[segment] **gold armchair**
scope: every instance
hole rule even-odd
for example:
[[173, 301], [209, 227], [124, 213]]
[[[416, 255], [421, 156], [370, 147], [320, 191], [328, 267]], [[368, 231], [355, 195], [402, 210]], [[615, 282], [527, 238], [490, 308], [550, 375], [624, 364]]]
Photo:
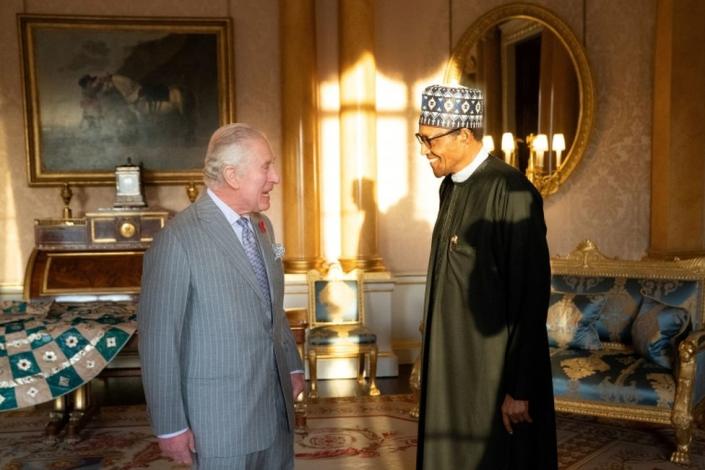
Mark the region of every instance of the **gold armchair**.
[[369, 360], [369, 395], [374, 396], [381, 394], [376, 385], [377, 348], [376, 335], [365, 326], [365, 315], [363, 289], [363, 275], [361, 271], [355, 270], [343, 275], [340, 265], [333, 265], [324, 278], [319, 271], [313, 270], [308, 272], [309, 312], [309, 324], [310, 328], [307, 341], [307, 354], [310, 377], [310, 385], [309, 398], [313, 399], [317, 398], [317, 359], [322, 358], [358, 358], [358, 383], [364, 383], [365, 354]]

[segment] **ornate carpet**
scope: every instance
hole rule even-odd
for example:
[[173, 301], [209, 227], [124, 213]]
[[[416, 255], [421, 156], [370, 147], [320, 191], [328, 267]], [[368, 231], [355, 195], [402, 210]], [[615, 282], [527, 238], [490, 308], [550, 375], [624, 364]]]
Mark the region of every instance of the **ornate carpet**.
[[[413, 469], [416, 449], [416, 423], [407, 414], [412, 405], [409, 395], [372, 397], [324, 399], [308, 406], [307, 417], [308, 433], [296, 433], [296, 470], [355, 469]], [[0, 414], [0, 470], [77, 469], [184, 469], [160, 457], [156, 443], [149, 429], [144, 406], [103, 407], [82, 433], [83, 439], [77, 444], [69, 445], [60, 441], [55, 444], [47, 443], [41, 434], [49, 409], [43, 405], [31, 411], [13, 411]], [[558, 416], [558, 432], [560, 468], [568, 470], [680, 470], [687, 468], [670, 464], [667, 459], [673, 444], [673, 434], [668, 428], [636, 425], [564, 415]], [[697, 429], [691, 452], [693, 462], [689, 469], [705, 469], [705, 432]]]

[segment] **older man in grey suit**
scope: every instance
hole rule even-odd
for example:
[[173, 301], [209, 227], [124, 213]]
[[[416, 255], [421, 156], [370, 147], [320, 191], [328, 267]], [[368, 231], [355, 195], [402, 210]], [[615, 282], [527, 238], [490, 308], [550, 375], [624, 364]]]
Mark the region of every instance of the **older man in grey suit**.
[[179, 463], [192, 463], [197, 469], [293, 469], [293, 400], [304, 388], [303, 367], [283, 310], [284, 279], [281, 260], [282, 250], [275, 244], [271, 222], [260, 212], [270, 208], [270, 191], [279, 182], [270, 145], [262, 133], [244, 124], [230, 124], [219, 129], [212, 135], [205, 160], [204, 177], [208, 190], [199, 200], [176, 216], [157, 236], [145, 257], [138, 317], [140, 354], [144, 387], [153, 427], [163, 453]]

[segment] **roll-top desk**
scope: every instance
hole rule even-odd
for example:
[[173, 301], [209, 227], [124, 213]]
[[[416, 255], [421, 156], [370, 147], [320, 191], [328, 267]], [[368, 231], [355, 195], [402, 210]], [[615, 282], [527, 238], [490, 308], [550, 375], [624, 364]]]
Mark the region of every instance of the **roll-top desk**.
[[[123, 210], [109, 209], [85, 214], [86, 218], [41, 220], [35, 220], [35, 247], [28, 261], [25, 273], [24, 296], [26, 300], [54, 300], [58, 305], [74, 302], [113, 302], [136, 303], [140, 289], [143, 256], [154, 236], [167, 223], [169, 212], [157, 210]], [[54, 408], [46, 429], [47, 435], [54, 438], [66, 427], [66, 440], [76, 440], [80, 431], [95, 409], [91, 404], [89, 382], [68, 394], [54, 400]], [[117, 356], [107, 364], [100, 374], [101, 377], [132, 375], [140, 374], [136, 335], [133, 335]]]

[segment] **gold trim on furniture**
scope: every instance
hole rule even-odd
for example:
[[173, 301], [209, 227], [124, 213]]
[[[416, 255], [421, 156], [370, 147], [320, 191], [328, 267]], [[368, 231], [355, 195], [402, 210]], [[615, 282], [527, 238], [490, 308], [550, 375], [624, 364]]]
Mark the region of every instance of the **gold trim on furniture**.
[[[593, 125], [593, 118], [595, 110], [595, 93], [589, 64], [582, 45], [568, 25], [556, 15], [545, 8], [531, 4], [515, 3], [499, 6], [489, 11], [473, 23], [465, 32], [454, 49], [445, 71], [444, 82], [449, 83], [463, 83], [464, 71], [471, 66], [468, 59], [472, 49], [486, 34], [490, 29], [505, 21], [513, 19], [531, 20], [553, 32], [564, 46], [572, 61], [577, 76], [579, 100], [578, 120], [572, 145], [565, 149], [564, 163], [557, 169], [533, 182], [544, 197], [555, 193], [577, 167], [586, 149]], [[495, 146], [499, 149], [499, 136], [495, 135]], [[560, 131], [560, 130], [540, 130], [544, 133]], [[502, 132], [510, 131], [515, 132], [510, 129], [503, 129]], [[516, 136], [524, 139], [528, 136]], [[507, 89], [503, 93], [507, 96]]]
[[611, 418], [672, 425], [676, 433], [677, 447], [671, 456], [671, 462], [685, 464], [689, 462], [688, 452], [692, 437], [694, 422], [701, 417], [705, 408], [705, 399], [698, 403], [693, 402], [697, 369], [696, 356], [705, 349], [705, 258], [667, 261], [649, 259], [637, 260], [622, 260], [609, 258], [602, 254], [593, 242], [585, 240], [571, 253], [565, 257], [555, 257], [551, 259], [552, 275], [569, 275], [595, 277], [624, 277], [641, 279], [694, 281], [698, 284], [698, 295], [696, 316], [691, 323], [697, 328], [684, 340], [678, 345], [679, 365], [673, 373], [676, 387], [672, 409], [565, 399], [560, 397], [555, 399], [556, 410], [573, 413]]

